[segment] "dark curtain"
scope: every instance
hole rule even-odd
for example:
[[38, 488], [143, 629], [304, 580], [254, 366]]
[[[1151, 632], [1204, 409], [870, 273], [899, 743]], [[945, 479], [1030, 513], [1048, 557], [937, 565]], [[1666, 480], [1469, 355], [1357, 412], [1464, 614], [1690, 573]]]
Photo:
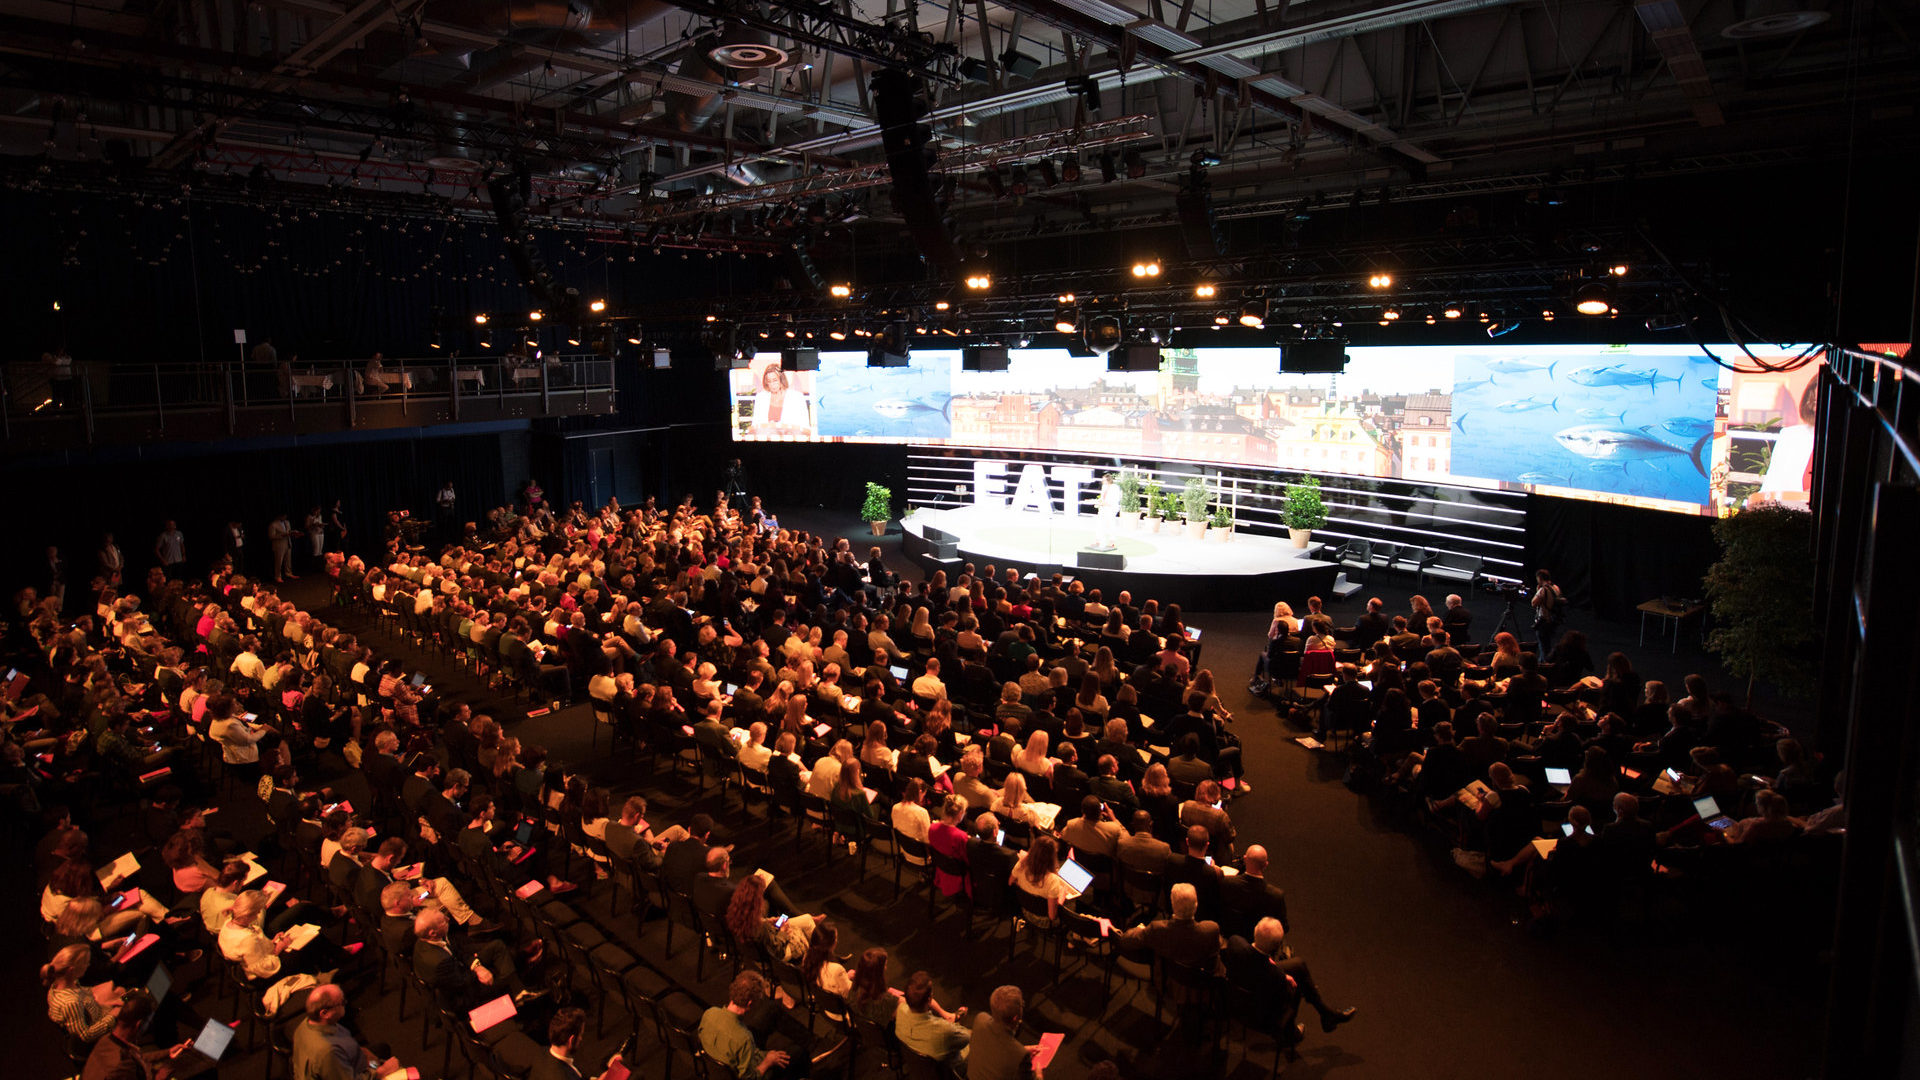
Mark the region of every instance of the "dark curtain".
[[1547, 569], [1573, 605], [1590, 608], [1603, 619], [1630, 620], [1638, 604], [1663, 597], [1698, 599], [1704, 595], [1703, 577], [1718, 553], [1711, 534], [1712, 518], [1535, 495], [1529, 499], [1527, 541], [1528, 575], [1535, 569]]
[[[223, 443], [217, 452], [194, 454], [191, 446], [151, 447], [85, 461], [10, 468], [4, 473], [13, 505], [21, 509], [0, 553], [20, 576], [12, 586], [45, 586], [38, 578], [46, 544], [59, 545], [68, 563], [68, 588], [77, 590], [92, 580], [101, 533], [113, 531], [136, 581], [153, 562], [152, 547], [165, 519], [176, 520], [186, 537], [189, 563], [197, 571], [222, 551], [225, 523], [236, 519], [244, 525], [255, 572], [267, 568], [267, 524], [284, 509], [298, 531], [309, 508], [342, 499], [350, 550], [376, 549], [387, 510], [406, 509], [431, 521], [434, 494], [447, 479], [455, 483], [462, 520], [471, 520], [503, 502], [526, 478], [503, 476], [503, 444], [529, 439], [524, 426], [511, 431], [445, 436], [418, 433], [403, 438], [314, 440], [237, 449]], [[296, 544], [296, 566], [306, 549]], [[49, 512], [38, 516], [29, 508], [46, 508]]]

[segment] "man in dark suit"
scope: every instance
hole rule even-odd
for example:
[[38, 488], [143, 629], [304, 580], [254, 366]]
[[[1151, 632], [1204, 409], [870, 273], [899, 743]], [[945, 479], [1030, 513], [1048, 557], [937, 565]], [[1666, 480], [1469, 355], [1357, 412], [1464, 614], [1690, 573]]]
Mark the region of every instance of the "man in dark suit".
[[1216, 974], [1220, 973], [1219, 959], [1222, 943], [1219, 925], [1215, 922], [1195, 919], [1199, 898], [1192, 884], [1183, 882], [1172, 886], [1170, 894], [1170, 918], [1156, 920], [1144, 926], [1133, 928], [1122, 935], [1122, 944], [1143, 946], [1170, 962]]
[[704, 813], [693, 815], [687, 826], [688, 835], [669, 844], [662, 855], [661, 866], [662, 876], [669, 887], [689, 892], [696, 878], [705, 873], [709, 839], [713, 825], [712, 817]]
[[1452, 594], [1446, 598], [1444, 611], [1442, 617], [1443, 627], [1454, 642], [1467, 642], [1471, 640], [1471, 629], [1472, 616], [1460, 595]]
[[163, 1075], [169, 1058], [167, 1049], [143, 1050], [137, 1043], [154, 1011], [155, 1004], [150, 994], [144, 990], [134, 990], [126, 995], [121, 1005], [114, 1028], [94, 1045], [80, 1073], [80, 1080], [152, 1080]]
[[388, 955], [396, 959], [413, 956], [415, 941], [414, 920], [418, 912], [417, 894], [412, 886], [405, 882], [391, 882], [380, 891], [381, 913], [377, 929]]
[[1424, 653], [1421, 634], [1412, 630], [1406, 616], [1395, 615], [1392, 620], [1392, 631], [1388, 637], [1388, 641], [1395, 655], [1403, 660], [1417, 659]]
[[429, 907], [416, 914], [414, 925], [415, 941], [413, 960], [416, 975], [433, 990], [443, 1006], [461, 1015], [503, 994], [513, 994], [517, 999], [529, 993], [522, 984], [510, 956], [499, 949], [492, 950], [493, 957], [463, 957], [457, 954], [448, 940], [449, 921], [443, 911]]
[[1001, 826], [996, 816], [989, 812], [978, 815], [974, 822], [975, 836], [967, 841], [966, 856], [975, 886], [974, 902], [990, 909], [1005, 895], [1018, 855], [995, 840]]
[[1123, 780], [1137, 781], [1143, 777], [1147, 764], [1141, 759], [1137, 750], [1128, 741], [1129, 732], [1126, 719], [1115, 718], [1107, 721], [1101, 739], [1095, 743], [1091, 752], [1097, 760], [1109, 754], [1115, 759], [1116, 771], [1114, 775]]
[[585, 1011], [577, 1007], [566, 1007], [556, 1011], [547, 1026], [547, 1048], [536, 1056], [528, 1073], [529, 1080], [585, 1080], [586, 1075], [576, 1060], [580, 1042], [585, 1029]]
[[1254, 995], [1254, 1000], [1291, 1003], [1297, 999], [1313, 1006], [1320, 1015], [1322, 1032], [1330, 1032], [1356, 1015], [1357, 1007], [1335, 1009], [1324, 1001], [1305, 960], [1293, 957], [1284, 942], [1286, 932], [1278, 919], [1262, 919], [1256, 926], [1252, 942], [1237, 936], [1228, 941], [1224, 957], [1227, 980]]
[[[399, 745], [397, 736], [391, 732], [381, 732], [375, 739], [376, 752], [364, 760], [362, 770], [377, 797], [391, 798], [399, 793], [400, 781], [405, 769], [397, 756]], [[369, 674], [369, 680], [373, 681], [375, 677]]]
[[1136, 869], [1157, 872], [1166, 870], [1174, 857], [1170, 846], [1152, 835], [1153, 822], [1149, 811], [1135, 810], [1130, 821], [1131, 834], [1118, 838], [1116, 845], [1116, 858], [1119, 863]]
[[1223, 933], [1251, 938], [1255, 927], [1262, 918], [1276, 918], [1285, 927], [1290, 926], [1284, 891], [1266, 881], [1269, 859], [1268, 852], [1263, 846], [1256, 844], [1249, 847], [1244, 856], [1242, 873], [1223, 877], [1220, 883]]
[[1388, 634], [1390, 627], [1389, 618], [1385, 615], [1383, 601], [1377, 597], [1367, 600], [1366, 610], [1356, 621], [1350, 639], [1357, 648], [1365, 649]]
[[1090, 793], [1114, 810], [1116, 818], [1125, 817], [1137, 804], [1134, 789], [1120, 778], [1118, 760], [1114, 754], [1103, 753], [1097, 759], [1097, 774], [1089, 778], [1088, 785]]
[[730, 878], [731, 867], [729, 852], [723, 848], [709, 848], [706, 854], [705, 872], [694, 880], [689, 892], [697, 911], [717, 919], [724, 919], [734, 890], [734, 884]]
[[1184, 882], [1194, 886], [1198, 900], [1198, 917], [1205, 919], [1217, 919], [1220, 908], [1220, 871], [1207, 861], [1211, 843], [1211, 835], [1204, 826], [1194, 825], [1187, 829], [1185, 855], [1175, 855], [1167, 865], [1167, 879], [1174, 884]]
[[364, 849], [368, 838], [365, 828], [353, 827], [345, 830], [340, 837], [340, 849], [326, 867], [328, 881], [338, 894], [351, 896], [362, 866]]
[[1022, 1043], [1017, 1034], [1024, 1015], [1024, 997], [1018, 986], [1004, 985], [995, 989], [990, 998], [988, 1011], [975, 1017], [967, 1060], [966, 1080], [1025, 1080], [1034, 1076], [1033, 1055], [1036, 1048]]

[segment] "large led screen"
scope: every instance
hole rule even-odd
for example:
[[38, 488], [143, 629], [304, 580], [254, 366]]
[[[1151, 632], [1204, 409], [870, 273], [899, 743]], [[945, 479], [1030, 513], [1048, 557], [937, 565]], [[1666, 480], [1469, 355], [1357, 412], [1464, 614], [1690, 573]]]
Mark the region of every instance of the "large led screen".
[[[1329, 375], [1279, 374], [1275, 349], [1168, 350], [1157, 373], [1108, 373], [1103, 357], [1074, 357], [1062, 350], [1013, 350], [1007, 372], [965, 372], [958, 350], [916, 350], [906, 368], [869, 368], [865, 352], [822, 352], [817, 372], [783, 372], [774, 353], [732, 373], [732, 429], [736, 440], [866, 441], [1066, 451], [1128, 459], [1187, 460], [1507, 488], [1695, 513], [1725, 513], [1763, 500], [1805, 504], [1811, 459], [1814, 365], [1757, 375], [1735, 374], [1692, 346], [1488, 346], [1352, 347], [1346, 371]], [[1764, 361], [1781, 362], [1801, 353], [1802, 346], [1754, 350]], [[1714, 354], [1746, 362], [1736, 348], [1714, 346]]]

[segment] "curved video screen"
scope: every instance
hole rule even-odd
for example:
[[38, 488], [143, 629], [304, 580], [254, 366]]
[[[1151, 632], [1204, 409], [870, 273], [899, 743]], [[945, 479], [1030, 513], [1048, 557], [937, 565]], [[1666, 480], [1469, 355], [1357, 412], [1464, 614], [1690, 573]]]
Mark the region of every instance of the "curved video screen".
[[[965, 371], [959, 349], [916, 350], [904, 367], [868, 367], [866, 352], [820, 352], [817, 371], [783, 371], [778, 353], [764, 353], [731, 374], [731, 429], [737, 441], [842, 441], [1060, 450], [1130, 459], [1177, 460], [1383, 477], [1527, 491], [1698, 514], [1725, 514], [1764, 500], [1806, 505], [1810, 488], [1817, 361], [1783, 372], [1735, 373], [1698, 347], [1677, 345], [1354, 346], [1347, 369], [1337, 374], [1281, 374], [1276, 348], [1164, 350], [1158, 372], [1110, 373], [1102, 357], [1075, 357], [1063, 350], [1012, 350], [1006, 372]], [[1760, 359], [1776, 364], [1802, 354], [1805, 345], [1752, 350]], [[1750, 366], [1736, 346], [1710, 346], [1715, 355]]]

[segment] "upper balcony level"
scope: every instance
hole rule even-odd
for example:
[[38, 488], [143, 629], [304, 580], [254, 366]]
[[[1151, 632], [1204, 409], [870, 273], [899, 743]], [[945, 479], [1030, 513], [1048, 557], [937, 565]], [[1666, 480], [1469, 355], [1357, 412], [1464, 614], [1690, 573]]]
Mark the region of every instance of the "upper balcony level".
[[0, 454], [19, 456], [108, 445], [293, 435], [424, 426], [446, 423], [604, 415], [615, 411], [614, 360], [597, 354], [540, 358], [486, 356], [309, 363], [42, 360], [6, 365], [0, 387]]

